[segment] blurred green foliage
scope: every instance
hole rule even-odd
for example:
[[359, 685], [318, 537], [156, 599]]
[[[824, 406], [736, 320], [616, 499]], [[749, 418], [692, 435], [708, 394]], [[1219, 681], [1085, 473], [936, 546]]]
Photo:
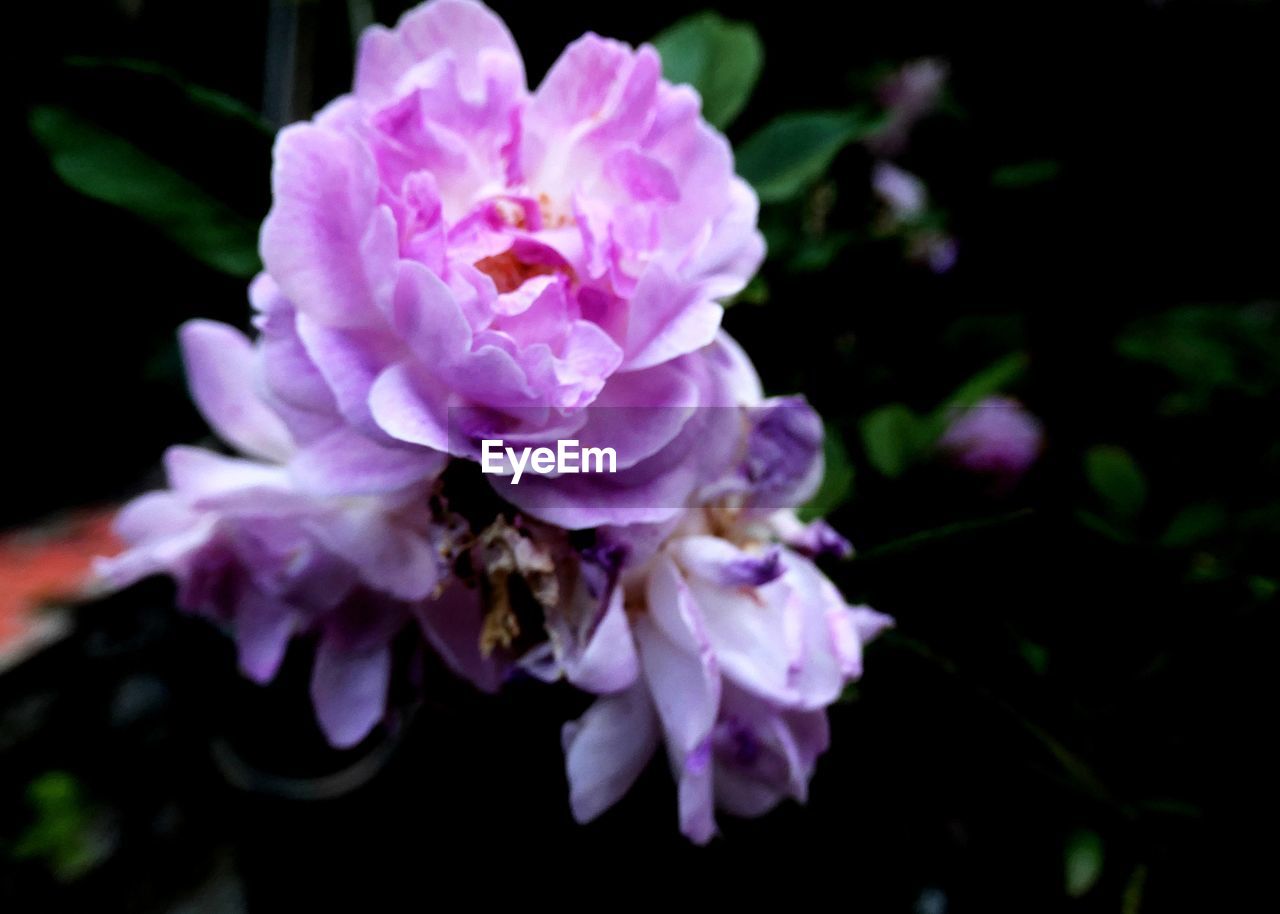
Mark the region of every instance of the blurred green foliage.
[[1065, 854], [1065, 883], [1067, 894], [1074, 898], [1082, 897], [1090, 891], [1097, 882], [1102, 872], [1104, 859], [1104, 850], [1101, 836], [1094, 831], [1083, 829], [1072, 833], [1068, 838]]
[[27, 800], [35, 815], [34, 822], [20, 838], [11, 851], [15, 860], [36, 859], [43, 861], [60, 881], [72, 881], [86, 874], [105, 858], [110, 849], [110, 843], [93, 809], [88, 803], [76, 778], [65, 771], [50, 771], [37, 778], [28, 787]]
[[1137, 320], [1125, 329], [1116, 340], [1116, 351], [1123, 357], [1161, 369], [1177, 386], [1163, 398], [1161, 409], [1172, 416], [1208, 410], [1217, 396], [1232, 395], [1254, 399], [1274, 396], [1280, 388], [1280, 305], [1273, 303], [1237, 305], [1190, 305], [1177, 307]]
[[73, 56], [66, 59], [67, 66], [75, 70], [81, 70], [91, 77], [106, 74], [130, 74], [151, 82], [164, 84], [182, 95], [187, 102], [222, 118], [234, 119], [268, 135], [272, 132], [270, 126], [261, 114], [235, 98], [193, 83], [171, 68], [149, 61], [130, 58], [108, 58]]
[[[1185, 719], [1198, 711], [1215, 721], [1233, 710], [1212, 705], [1225, 692], [1203, 670], [1229, 679], [1255, 641], [1230, 632], [1276, 610], [1280, 503], [1267, 484], [1280, 478], [1274, 414], [1280, 399], [1280, 305], [1267, 301], [1181, 304], [1142, 289], [1118, 313], [1052, 301], [1060, 276], [1016, 287], [1024, 302], [989, 302], [1016, 264], [1007, 250], [1041, 203], [1076, 177], [1079, 162], [1054, 149], [1002, 147], [987, 134], [950, 148], [955, 133], [905, 159], [929, 184], [925, 211], [888, 223], [868, 181], [887, 116], [875, 88], [896, 67], [880, 64], [849, 74], [847, 99], [822, 97], [819, 111], [750, 102], [766, 58], [756, 27], [709, 12], [681, 19], [654, 38], [668, 78], [695, 86], [711, 124], [746, 128], [736, 150], [737, 169], [758, 191], [770, 257], [729, 316], [733, 333], [776, 342], [793, 325], [803, 332], [803, 357], [783, 342], [752, 348], [772, 386], [812, 396], [828, 419], [825, 479], [803, 516], [828, 516], [860, 545], [859, 559], [833, 572], [849, 594], [863, 594], [899, 618], [900, 631], [876, 646], [878, 671], [865, 683], [867, 714], [906, 715], [911, 725], [885, 728], [928, 754], [939, 749], [916, 715], [945, 704], [935, 727], [964, 699], [1001, 721], [982, 732], [1009, 742], [988, 745], [967, 730], [982, 714], [962, 707], [963, 734], [932, 773], [945, 772], [971, 742], [979, 762], [1019, 767], [1012, 731], [1028, 739], [1025, 763], [1067, 799], [1052, 809], [1045, 881], [1072, 898], [1104, 899], [1108, 910], [1139, 911], [1157, 849], [1178, 823], [1201, 816], [1203, 784], [1170, 798], [1183, 784], [1162, 774], [1197, 747]], [[257, 271], [256, 218], [227, 203], [178, 158], [85, 105], [57, 98], [31, 110], [30, 128], [59, 178], [75, 191], [130, 213], [212, 270], [242, 278]], [[1018, 395], [1049, 424], [1050, 483], [997, 503], [938, 473], [935, 444], [952, 412], [996, 393]], [[30, 785], [34, 823], [11, 851], [73, 880], [93, 866], [101, 828], [76, 779], [53, 771]], [[83, 79], [124, 78], [164, 88], [171, 102], [213, 119], [196, 139], [205, 147], [230, 122], [265, 144], [262, 118], [246, 105], [145, 60], [80, 57], [66, 61]], [[911, 234], [958, 226], [962, 243], [981, 234], [984, 218], [1002, 229], [985, 238], [991, 285], [949, 276], [946, 290], [901, 262]], [[169, 348], [145, 369], [178, 383], [177, 358]], [[1069, 559], [1023, 570], [1046, 539]], [[932, 116], [953, 126], [961, 106], [945, 90]], [[1220, 656], [1203, 660], [1209, 633], [1221, 631]], [[1112, 603], [1093, 584], [1124, 579]], [[1132, 235], [1154, 218], [1134, 203]], [[1113, 221], [1094, 211], [1079, 238]], [[1053, 603], [1058, 591], [1070, 594], [1068, 613]]]
[[755, 29], [750, 23], [729, 21], [710, 11], [682, 19], [652, 40], [662, 57], [665, 77], [672, 82], [691, 84], [701, 94], [703, 115], [713, 125], [723, 130], [731, 124], [747, 103], [760, 75], [764, 60], [764, 47]]
[[1051, 160], [1036, 160], [1003, 166], [994, 171], [991, 178], [992, 185], [998, 188], [1013, 189], [1029, 187], [1052, 181], [1060, 176], [1062, 169], [1061, 163]]
[[860, 425], [863, 446], [869, 463], [883, 475], [893, 479], [900, 476], [927, 453], [937, 437], [928, 420], [919, 416], [904, 404], [889, 404], [870, 413], [861, 420]]
[[799, 512], [802, 519], [809, 520], [823, 517], [833, 512], [852, 496], [855, 473], [854, 465], [838, 429], [828, 425], [824, 439], [824, 475], [819, 489], [808, 503]]
[[66, 109], [55, 107], [38, 107], [30, 115], [31, 132], [46, 151], [55, 172], [69, 186], [87, 196], [122, 209], [152, 225], [177, 246], [215, 270], [246, 279], [258, 272], [257, 227], [172, 169], [154, 159], [124, 139], [97, 126]]
[[1128, 519], [1137, 515], [1144, 505], [1147, 495], [1147, 484], [1145, 478], [1132, 457], [1124, 448], [1112, 445], [1099, 445], [1090, 449], [1085, 456], [1085, 474], [1090, 484], [1110, 513], [1119, 518]]
[[1001, 358], [972, 376], [931, 411], [922, 416], [904, 403], [891, 403], [869, 412], [860, 422], [862, 442], [869, 463], [881, 474], [892, 479], [903, 475], [908, 469], [928, 459], [954, 411], [973, 406], [986, 398], [1010, 389], [1026, 372], [1028, 359], [1025, 353], [1015, 352]]
[[770, 122], [738, 148], [736, 158], [738, 172], [754, 186], [762, 202], [775, 203], [794, 199], [825, 175], [837, 155], [847, 146], [872, 135], [880, 121], [863, 110], [801, 112], [785, 114]]

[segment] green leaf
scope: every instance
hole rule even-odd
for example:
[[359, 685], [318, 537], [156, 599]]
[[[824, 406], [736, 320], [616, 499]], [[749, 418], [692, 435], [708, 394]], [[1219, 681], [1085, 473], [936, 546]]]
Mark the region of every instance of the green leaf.
[[1142, 909], [1142, 903], [1148, 871], [1147, 865], [1138, 865], [1134, 870], [1127, 883], [1121, 901], [1120, 914], [1138, 914]]
[[74, 56], [66, 59], [67, 66], [92, 72], [112, 72], [130, 74], [159, 80], [182, 94], [194, 105], [223, 117], [240, 121], [264, 133], [271, 133], [271, 127], [261, 114], [230, 95], [189, 82], [176, 71], [155, 62], [132, 58], [105, 58], [81, 56]]
[[1178, 386], [1163, 401], [1161, 410], [1169, 415], [1209, 410], [1216, 395], [1227, 392], [1272, 401], [1280, 387], [1280, 307], [1273, 303], [1240, 305], [1199, 305], [1179, 307], [1139, 319], [1125, 329], [1115, 342], [1118, 353], [1126, 358], [1162, 368]]
[[1266, 602], [1280, 592], [1280, 582], [1272, 578], [1260, 575], [1249, 576], [1247, 583], [1255, 599], [1261, 602]]
[[1048, 649], [1043, 645], [1027, 639], [1020, 639], [1018, 643], [1018, 651], [1031, 670], [1038, 675], [1043, 675], [1048, 671], [1049, 657]]
[[703, 116], [713, 125], [723, 130], [734, 120], [746, 104], [759, 77], [764, 57], [763, 45], [754, 27], [747, 23], [726, 20], [714, 12], [707, 11], [682, 19], [655, 38], [652, 42], [662, 56], [664, 76], [673, 83], [688, 83], [701, 94]]
[[1116, 543], [1127, 544], [1132, 543], [1134, 538], [1131, 533], [1108, 520], [1090, 511], [1079, 509], [1074, 512], [1075, 519], [1084, 527], [1103, 537]]
[[896, 478], [928, 451], [936, 437], [931, 423], [916, 414], [904, 404], [890, 404], [867, 415], [860, 424], [863, 444], [868, 460], [874, 468], [889, 478]]
[[745, 142], [737, 151], [737, 167], [740, 174], [754, 186], [762, 202], [777, 202], [793, 199], [825, 174], [838, 153], [848, 145], [868, 135], [876, 126], [876, 120], [859, 111], [816, 111], [785, 114], [772, 121]]
[[1020, 510], [996, 516], [955, 522], [938, 527], [924, 530], [859, 551], [858, 558], [863, 562], [913, 552], [923, 548], [930, 548], [978, 535], [1010, 525], [1023, 523], [1035, 516], [1031, 509]]
[[27, 800], [34, 813], [34, 821], [19, 837], [11, 851], [14, 858], [42, 860], [59, 880], [69, 882], [79, 878], [103, 861], [110, 852], [111, 841], [96, 824], [93, 810], [84, 797], [79, 783], [71, 774], [61, 771], [50, 771], [41, 775], [27, 786]]
[[819, 239], [808, 241], [802, 244], [788, 263], [789, 268], [796, 272], [820, 272], [828, 268], [857, 239], [853, 232], [837, 232]]
[[1067, 841], [1064, 863], [1066, 891], [1072, 898], [1079, 898], [1088, 893], [1096, 883], [1102, 872], [1104, 855], [1102, 839], [1097, 833], [1089, 830], [1078, 830], [1070, 835]]
[[944, 409], [972, 407], [985, 398], [1006, 389], [1021, 378], [1028, 365], [1028, 358], [1024, 353], [1018, 352], [1006, 356], [979, 372], [954, 392], [945, 402]]
[[819, 489], [810, 501], [799, 510], [802, 519], [807, 521], [822, 517], [834, 511], [851, 496], [854, 479], [854, 466], [838, 430], [832, 426], [827, 425], [823, 442], [824, 454], [824, 475]]
[[1013, 189], [1027, 187], [1050, 182], [1060, 175], [1062, 167], [1060, 162], [1052, 160], [1037, 160], [1007, 165], [996, 169], [991, 178], [992, 185], [1000, 188]]
[[770, 297], [770, 289], [765, 279], [760, 275], [755, 275], [744, 289], [732, 298], [724, 303], [725, 309], [739, 303], [756, 306], [767, 304]]
[[1178, 512], [1161, 538], [1161, 545], [1173, 548], [1187, 547], [1202, 542], [1220, 532], [1227, 524], [1227, 513], [1222, 504], [1215, 502], [1207, 502], [1187, 506]]
[[1090, 484], [1106, 503], [1115, 515], [1126, 518], [1134, 517], [1141, 509], [1146, 499], [1147, 489], [1145, 478], [1128, 452], [1118, 446], [1099, 445], [1090, 449], [1085, 456], [1085, 473]]
[[33, 134], [48, 155], [54, 171], [71, 188], [91, 198], [119, 207], [148, 222], [181, 248], [210, 267], [233, 276], [247, 278], [259, 271], [256, 226], [176, 172], [161, 164], [125, 140], [59, 107], [39, 107], [32, 111], [29, 122]]

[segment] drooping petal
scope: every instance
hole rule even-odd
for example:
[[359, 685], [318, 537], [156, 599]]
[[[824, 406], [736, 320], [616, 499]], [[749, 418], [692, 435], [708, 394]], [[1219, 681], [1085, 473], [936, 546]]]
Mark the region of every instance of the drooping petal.
[[229, 457], [199, 448], [184, 446], [175, 446], [168, 449], [164, 456], [164, 465], [170, 486], [176, 491], [195, 498], [214, 497], [236, 492], [255, 490], [277, 490], [284, 493], [288, 491], [287, 473], [283, 468], [256, 462]]
[[208, 422], [223, 439], [251, 456], [277, 461], [287, 460], [295, 448], [289, 432], [279, 417], [267, 407], [255, 386], [256, 358], [251, 343], [235, 328], [214, 321], [192, 320], [183, 325], [179, 334], [189, 384], [195, 401]]
[[684, 756], [680, 764], [678, 774], [678, 811], [681, 833], [697, 844], [707, 844], [716, 833], [714, 781], [711, 741], [709, 737]]
[[[622, 589], [614, 586], [606, 598], [605, 609], [593, 628], [587, 629], [585, 643], [575, 644], [567, 651], [563, 661], [565, 676], [571, 683], [586, 691], [601, 694], [617, 692], [627, 688], [635, 681], [639, 671], [638, 658], [623, 605]], [[594, 615], [593, 608], [583, 595], [581, 609]]]
[[249, 591], [239, 602], [236, 609], [234, 624], [240, 670], [252, 681], [263, 684], [273, 679], [284, 657], [288, 642], [297, 625], [296, 613], [286, 605], [257, 591]]
[[363, 740], [384, 715], [391, 668], [391, 651], [385, 646], [368, 650], [350, 650], [333, 637], [323, 637], [317, 649], [311, 679], [311, 694], [318, 722], [329, 742], [337, 748], [349, 748]]
[[645, 688], [638, 684], [625, 691], [599, 698], [580, 719], [565, 724], [562, 732], [573, 817], [580, 823], [589, 822], [616, 803], [631, 787], [651, 758], [659, 742], [658, 720]]
[[497, 692], [506, 674], [508, 666], [495, 655], [485, 656], [480, 649], [481, 634], [485, 612], [479, 592], [457, 581], [451, 581], [440, 595], [415, 605], [413, 611], [426, 638], [441, 658], [455, 672], [484, 692]]
[[641, 617], [633, 624], [644, 678], [663, 726], [670, 752], [674, 758], [681, 759], [693, 752], [708, 739], [715, 721], [720, 697], [720, 679], [714, 655], [706, 645], [691, 653], [673, 642], [647, 617]]
[[440, 561], [429, 543], [410, 529], [396, 523], [388, 515], [384, 506], [374, 502], [347, 505], [345, 509], [314, 518], [308, 524], [309, 531], [332, 552], [346, 559], [358, 572], [362, 580], [373, 589], [409, 601], [422, 599], [435, 590], [441, 574]]
[[447, 460], [447, 454], [426, 450], [385, 447], [367, 438], [348, 426], [341, 426], [301, 449], [289, 466], [292, 477], [303, 489], [321, 495], [353, 495], [390, 493], [435, 477], [442, 471]]

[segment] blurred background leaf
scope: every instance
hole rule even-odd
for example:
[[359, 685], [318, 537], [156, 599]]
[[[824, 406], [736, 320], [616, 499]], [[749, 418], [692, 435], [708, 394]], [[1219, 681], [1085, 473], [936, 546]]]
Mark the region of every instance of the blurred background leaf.
[[1043, 184], [1058, 178], [1062, 170], [1061, 163], [1053, 160], [1035, 160], [1002, 166], [993, 172], [991, 182], [994, 187], [1005, 189], [1015, 189]]
[[1089, 449], [1085, 456], [1085, 474], [1092, 488], [1102, 499], [1114, 515], [1126, 519], [1134, 517], [1143, 507], [1147, 494], [1147, 487], [1145, 478], [1130, 454], [1121, 447], [1112, 445], [1098, 445]]
[[895, 478], [901, 475], [914, 463], [923, 457], [931, 447], [936, 437], [930, 423], [902, 403], [885, 405], [862, 418], [860, 429], [864, 448], [868, 462], [884, 476]]
[[1243, 305], [1191, 305], [1178, 307], [1134, 321], [1117, 337], [1116, 351], [1126, 358], [1161, 368], [1179, 387], [1162, 402], [1165, 413], [1178, 414], [1208, 410], [1214, 396], [1227, 393], [1250, 397], [1266, 397], [1280, 392], [1280, 308], [1274, 302]]
[[1225, 528], [1228, 519], [1225, 507], [1220, 502], [1203, 502], [1185, 506], [1173, 518], [1160, 540], [1161, 545], [1170, 548], [1182, 548], [1200, 543], [1218, 534]]
[[947, 398], [942, 409], [971, 407], [987, 397], [1006, 391], [1025, 374], [1028, 364], [1028, 359], [1025, 353], [1018, 352], [1005, 356], [973, 376]]
[[60, 881], [70, 881], [80, 878], [105, 859], [110, 850], [110, 835], [84, 796], [79, 781], [66, 771], [48, 771], [37, 778], [28, 786], [27, 799], [35, 820], [19, 839], [12, 852], [16, 859], [37, 859], [43, 861]]
[[[1278, 155], [1267, 118], [1279, 4], [1137, 4], [1123, 15], [1066, 5], [1017, 9], [1049, 38], [1010, 43], [954, 5], [869, 4], [865, 29], [840, 29], [820, 3], [728, 13], [752, 20], [767, 54], [757, 57], [741, 24], [663, 2], [636, 8], [491, 0], [524, 51], [532, 85], [571, 39], [589, 29], [635, 44], [658, 33], [669, 74], [698, 86], [709, 117], [740, 132], [739, 169], [761, 189], [769, 260], [724, 319], [774, 393], [804, 392], [829, 422], [827, 480], [811, 505], [859, 547], [859, 558], [826, 569], [845, 595], [895, 616], [898, 630], [870, 647], [859, 705], [832, 711], [833, 745], [818, 767], [814, 802], [758, 822], [723, 821], [727, 839], [698, 865], [717, 876], [802, 857], [829, 836], [865, 866], [859, 897], [870, 910], [926, 910], [1059, 910], [1080, 890], [1079, 910], [1251, 909], [1231, 902], [1270, 879], [1269, 850], [1235, 819], [1253, 815], [1274, 766], [1263, 721], [1280, 583], [1280, 451], [1274, 418], [1280, 395], [1280, 325], [1270, 195]], [[248, 811], [207, 766], [202, 717], [188, 697], [173, 701], [174, 730], [124, 729], [111, 721], [116, 686], [148, 663], [184, 697], [209, 691], [186, 635], [164, 627], [149, 661], [131, 646], [104, 660], [94, 646], [132, 610], [174, 623], [163, 594], [150, 606], [137, 596], [76, 623], [85, 649], [48, 664], [35, 694], [10, 693], [0, 724], [44, 694], [74, 697], [37, 714], [28, 746], [3, 754], [10, 772], [0, 844], [11, 850], [29, 824], [23, 788], [43, 771], [75, 770], [87, 794], [142, 823], [120, 845], [145, 863], [106, 882], [93, 870], [91, 904], [28, 904], [34, 910], [117, 908], [146, 882], [181, 882], [200, 854], [173, 838], [172, 802], [187, 814], [187, 842], [233, 841], [260, 906], [329, 888], [314, 872], [373, 873], [361, 891], [411, 878], [422, 844], [377, 827], [406, 808], [431, 808], [441, 840], [462, 848], [472, 822], [506, 820], [607, 866], [618, 841], [668, 861], [670, 780], [659, 770], [649, 793], [586, 830], [545, 827], [568, 818], [555, 791], [495, 792], [485, 762], [543, 738], [573, 712], [511, 695], [511, 727], [496, 726], [492, 701], [456, 712], [457, 744], [481, 745], [470, 785], [421, 775], [440, 742], [436, 718], [373, 802], [311, 815], [275, 804]], [[29, 180], [16, 189], [31, 270], [62, 280], [62, 299], [105, 304], [76, 310], [77, 333], [66, 334], [67, 308], [15, 308], [6, 389], [18, 390], [57, 367], [60, 392], [18, 399], [14, 517], [128, 493], [167, 443], [204, 434], [183, 388], [172, 327], [195, 314], [247, 324], [242, 281], [251, 259], [220, 275], [170, 250], [149, 221], [54, 186], [40, 143], [21, 144]], [[257, 114], [273, 72], [299, 78], [318, 104], [351, 87], [351, 23], [395, 20], [410, 0], [229, 5], [127, 1], [71, 13], [58, 4], [15, 5], [20, 107], [58, 106], [166, 168], [197, 189], [255, 226], [269, 204], [270, 139]], [[1011, 391], [1044, 423], [1049, 447], [1023, 486], [997, 497], [933, 454], [933, 439], [956, 405]], [[949, 67], [932, 116], [884, 91], [925, 54]], [[920, 179], [924, 204], [892, 214], [871, 178], [882, 160]], [[527, 754], [529, 782], [556, 783], [563, 765], [555, 750]], [[938, 235], [955, 235], [958, 266], [939, 273], [926, 255]], [[208, 631], [207, 666], [235, 679], [220, 638]], [[263, 726], [265, 692], [252, 686], [242, 719]], [[908, 636], [948, 663], [924, 664], [899, 647]], [[283, 46], [267, 20], [283, 9], [297, 27]], [[1123, 457], [1086, 458], [1097, 442], [1125, 442]], [[1211, 112], [1212, 129], [1187, 130], [1187, 110]], [[69, 259], [62, 232], [93, 239]], [[47, 856], [12, 868], [43, 879]], [[1078, 21], [1081, 41], [1055, 40]], [[1172, 806], [1205, 810], [1195, 822]]]
[[103, 74], [126, 74], [164, 83], [181, 93], [189, 103], [222, 117], [237, 120], [268, 135], [275, 133], [262, 115], [232, 96], [192, 83], [176, 71], [155, 62], [131, 58], [106, 58], [82, 56], [67, 57], [66, 63], [69, 67], [95, 76]]
[[749, 23], [726, 20], [714, 12], [706, 11], [681, 20], [652, 40], [662, 57], [664, 77], [674, 83], [692, 85], [702, 97], [702, 112], [707, 121], [722, 130], [728, 127], [746, 105], [760, 75], [764, 60], [764, 48], [755, 28]]
[[805, 521], [822, 517], [835, 511], [852, 495], [855, 472], [854, 466], [838, 429], [831, 425], [827, 425], [823, 443], [825, 471], [819, 490], [809, 502], [800, 509], [800, 515]]
[[753, 185], [763, 202], [778, 202], [793, 199], [824, 175], [837, 155], [850, 144], [870, 135], [878, 122], [866, 112], [852, 110], [801, 112], [785, 114], [770, 122], [738, 148], [736, 157], [738, 172]]
[[1066, 891], [1072, 898], [1080, 898], [1089, 892], [1097, 882], [1102, 872], [1104, 856], [1102, 839], [1098, 833], [1090, 830], [1077, 830], [1068, 837], [1065, 853], [1064, 865]]
[[157, 161], [127, 141], [60, 107], [37, 107], [29, 117], [30, 130], [47, 153], [53, 170], [68, 186], [89, 197], [120, 208], [149, 223], [180, 248], [215, 270], [246, 279], [261, 269], [257, 251], [257, 227], [175, 171]]

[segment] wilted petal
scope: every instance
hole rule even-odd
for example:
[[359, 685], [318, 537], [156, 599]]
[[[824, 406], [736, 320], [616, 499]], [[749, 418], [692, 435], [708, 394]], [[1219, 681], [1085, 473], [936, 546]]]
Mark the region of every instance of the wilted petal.
[[483, 691], [496, 693], [507, 672], [504, 663], [495, 655], [486, 656], [480, 651], [481, 634], [485, 611], [478, 591], [454, 580], [447, 585], [440, 595], [415, 605], [413, 611], [427, 640], [448, 666], [455, 672]]
[[234, 622], [240, 669], [252, 681], [263, 684], [273, 679], [282, 662], [289, 639], [295, 630], [296, 620], [294, 611], [280, 602], [256, 591], [250, 591], [238, 603]]

